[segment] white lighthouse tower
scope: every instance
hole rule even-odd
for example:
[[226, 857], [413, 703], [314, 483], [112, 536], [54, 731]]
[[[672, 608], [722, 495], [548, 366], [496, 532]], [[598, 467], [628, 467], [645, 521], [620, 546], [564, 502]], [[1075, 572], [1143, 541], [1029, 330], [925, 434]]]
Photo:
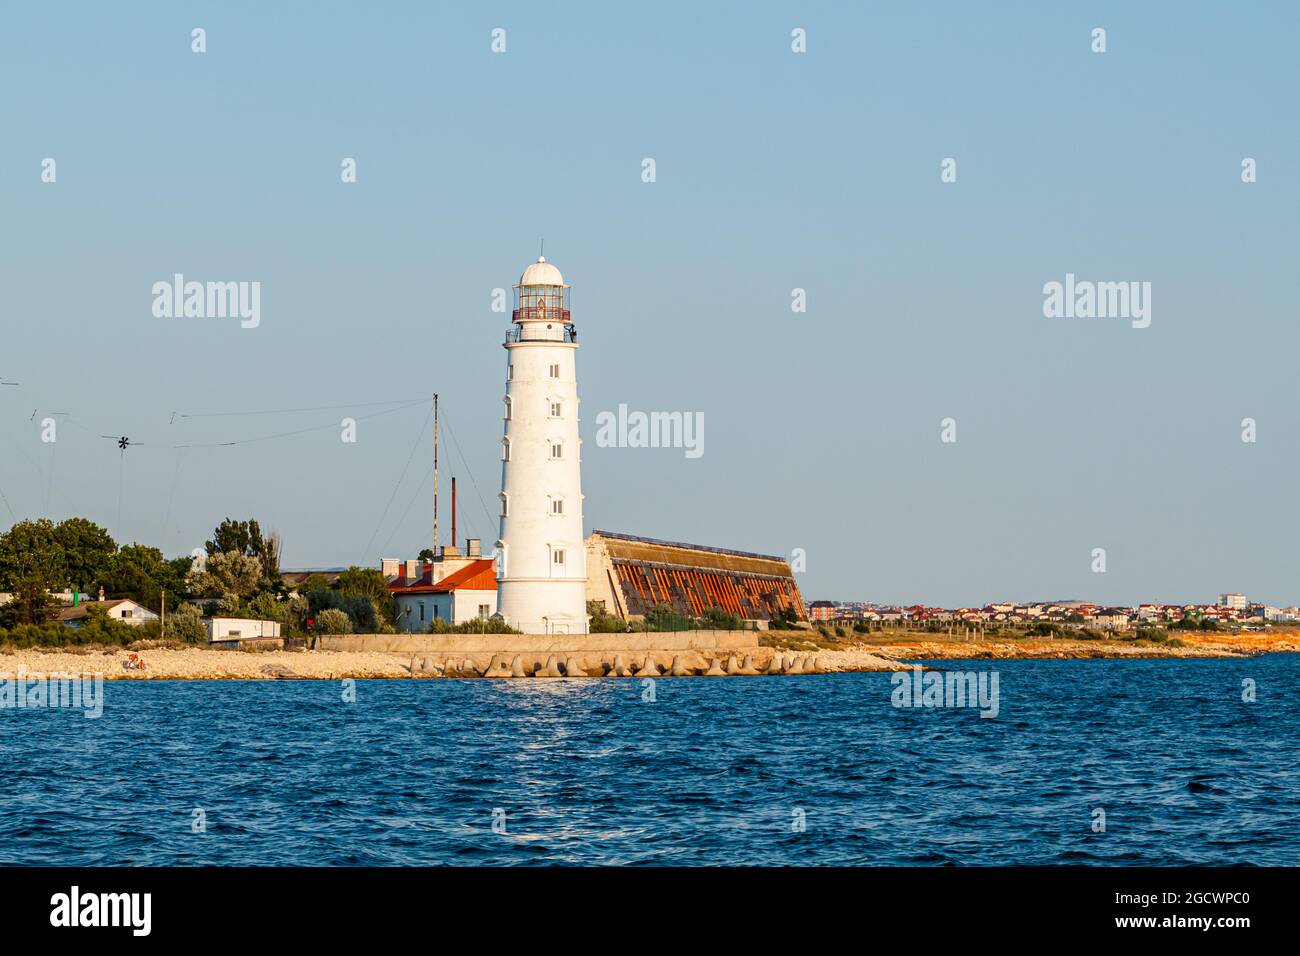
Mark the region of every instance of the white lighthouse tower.
[[500, 529], [497, 552], [498, 610], [508, 623], [528, 634], [586, 633], [586, 562], [582, 523], [581, 456], [576, 368], [577, 337], [569, 309], [569, 287], [556, 267], [541, 257], [525, 269], [517, 285], [512, 325], [503, 344], [507, 352]]

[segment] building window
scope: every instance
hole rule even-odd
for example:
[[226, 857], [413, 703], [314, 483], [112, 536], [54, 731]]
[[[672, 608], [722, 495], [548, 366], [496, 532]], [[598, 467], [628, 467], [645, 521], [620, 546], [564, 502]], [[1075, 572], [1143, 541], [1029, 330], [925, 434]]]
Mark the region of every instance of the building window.
[[563, 498], [551, 498], [551, 515], [563, 515]]
[[512, 382], [513, 378], [513, 364], [508, 364], [507, 371], [507, 380]]
[[549, 377], [553, 379], [560, 379], [560, 364], [551, 364], [549, 368]]
[[565, 565], [565, 555], [566, 553], [564, 549], [555, 549], [553, 552], [553, 564], [560, 566]]
[[511, 460], [510, 456], [511, 442], [509, 437], [503, 437], [502, 442], [502, 460], [507, 462]]
[[507, 422], [512, 419], [512, 401], [511, 397], [507, 396], [504, 399], [504, 418]]
[[501, 502], [500, 515], [501, 517], [505, 517], [509, 516], [509, 498], [508, 494], [503, 492], [499, 496]]
[[124, 609], [121, 615], [123, 619], [127, 619], [132, 618], [133, 614], [132, 610], [128, 609]]
[[490, 605], [486, 604], [480, 604], [478, 607], [478, 617], [481, 619], [485, 619], [489, 617], [490, 613]]
[[419, 606], [419, 621], [423, 622], [425, 619], [425, 604], [421, 601], [418, 606]]
[[552, 442], [550, 445], [550, 458], [553, 460], [558, 460], [563, 458], [563, 444], [559, 442]]
[[549, 414], [551, 418], [562, 418], [562, 404], [557, 401], [552, 401], [548, 404], [550, 405], [550, 410]]

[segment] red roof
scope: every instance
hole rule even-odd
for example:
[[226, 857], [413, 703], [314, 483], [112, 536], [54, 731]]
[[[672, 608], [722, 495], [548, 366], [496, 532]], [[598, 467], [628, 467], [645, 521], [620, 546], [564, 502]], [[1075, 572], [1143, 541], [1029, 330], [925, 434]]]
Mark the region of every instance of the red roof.
[[393, 594], [414, 593], [444, 593], [456, 590], [496, 590], [497, 582], [494, 562], [491, 558], [473, 561], [435, 584], [422, 583], [406, 586], [395, 585], [389, 587]]

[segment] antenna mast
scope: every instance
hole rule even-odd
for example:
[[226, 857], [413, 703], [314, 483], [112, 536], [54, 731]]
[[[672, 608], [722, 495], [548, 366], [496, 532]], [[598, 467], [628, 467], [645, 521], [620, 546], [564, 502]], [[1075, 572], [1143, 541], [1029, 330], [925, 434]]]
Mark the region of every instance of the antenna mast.
[[438, 545], [438, 460], [439, 438], [439, 396], [435, 393], [433, 397], [434, 403], [434, 458], [433, 481], [433, 544], [434, 560], [437, 561]]

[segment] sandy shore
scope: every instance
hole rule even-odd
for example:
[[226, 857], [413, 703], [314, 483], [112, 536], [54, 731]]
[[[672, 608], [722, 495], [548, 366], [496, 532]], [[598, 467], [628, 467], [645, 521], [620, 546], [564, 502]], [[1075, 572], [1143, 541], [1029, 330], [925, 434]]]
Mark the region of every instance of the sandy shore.
[[[355, 651], [271, 651], [254, 653], [193, 647], [140, 650], [146, 670], [126, 670], [123, 665], [130, 653], [124, 650], [80, 649], [61, 650], [0, 648], [0, 675], [51, 673], [102, 674], [105, 679], [240, 679], [435, 678], [448, 662], [441, 654], [436, 659], [403, 653]], [[896, 640], [881, 644], [854, 644], [794, 650], [760, 647], [748, 652], [754, 669], [765, 671], [778, 653], [790, 664], [797, 659], [820, 672], [903, 670], [911, 660], [1090, 658], [1207, 658], [1240, 657], [1263, 653], [1300, 651], [1300, 631], [1280, 631], [1263, 634], [1224, 635], [1218, 634], [1182, 637], [1183, 646], [1116, 641], [1021, 639], [975, 641], [955, 640]], [[727, 656], [711, 653], [664, 651], [649, 654], [658, 668], [666, 672], [677, 657], [685, 667], [701, 673], [716, 661], [725, 668]], [[471, 668], [481, 674], [493, 664], [492, 654], [454, 660], [456, 676], [469, 676]], [[590, 676], [600, 675], [611, 662], [585, 655], [574, 662]], [[644, 656], [624, 661], [633, 670], [644, 663]], [[531, 672], [542, 662], [536, 657], [523, 661]], [[563, 655], [558, 655], [561, 664], [568, 664]]]

